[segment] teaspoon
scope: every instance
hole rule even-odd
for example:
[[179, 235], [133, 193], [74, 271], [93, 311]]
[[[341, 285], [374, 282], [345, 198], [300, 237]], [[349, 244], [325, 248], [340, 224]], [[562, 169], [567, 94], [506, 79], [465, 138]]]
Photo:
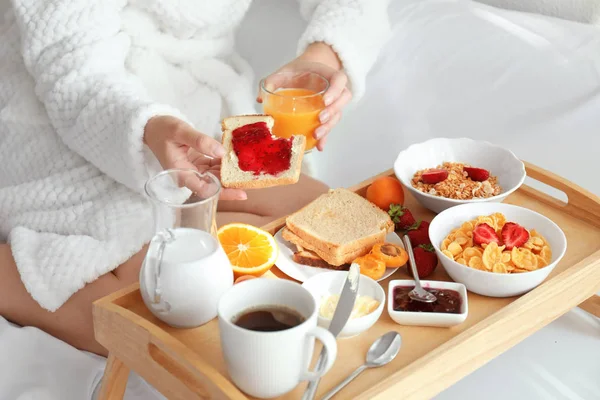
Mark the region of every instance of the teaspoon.
[[430, 303], [434, 302], [437, 300], [436, 296], [422, 288], [419, 277], [418, 271], [416, 267], [416, 262], [414, 256], [410, 239], [406, 234], [403, 239], [409, 258], [409, 262], [412, 272], [413, 277], [415, 282], [415, 288], [408, 294], [411, 299], [416, 301]]
[[340, 383], [323, 396], [322, 400], [328, 400], [336, 394], [366, 369], [370, 368], [379, 367], [387, 364], [393, 360], [399, 352], [401, 345], [401, 338], [400, 334], [394, 331], [390, 331], [376, 340], [368, 350], [366, 358], [366, 363], [359, 367]]

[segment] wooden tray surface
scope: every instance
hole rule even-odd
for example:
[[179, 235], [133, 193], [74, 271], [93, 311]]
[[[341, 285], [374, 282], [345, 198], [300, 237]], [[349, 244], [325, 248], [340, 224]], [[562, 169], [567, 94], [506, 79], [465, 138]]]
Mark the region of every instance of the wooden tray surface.
[[[398, 357], [386, 366], [366, 371], [337, 395], [335, 399], [425, 399], [430, 398], [579, 304], [587, 311], [600, 317], [600, 300], [594, 294], [600, 290], [600, 198], [547, 171], [526, 163], [528, 176], [562, 191], [568, 196], [569, 202], [565, 203], [525, 185], [507, 198], [505, 202], [533, 209], [551, 219], [563, 229], [568, 241], [567, 251], [563, 259], [544, 283], [529, 293], [515, 298], [489, 298], [469, 292], [469, 316], [463, 324], [450, 328], [404, 327], [393, 322], [385, 309], [376, 325], [358, 337], [338, 340], [338, 357], [332, 369], [321, 381], [316, 399], [328, 391], [363, 362], [368, 348], [375, 339], [389, 330], [401, 332], [403, 343]], [[197, 328], [184, 330], [172, 328], [155, 318], [144, 305], [137, 284], [96, 302], [94, 311], [97, 339], [129, 367], [144, 377], [167, 397], [176, 399], [207, 398], [248, 398], [229, 382], [221, 351], [217, 319]], [[406, 204], [418, 219], [432, 220], [434, 214], [420, 206], [407, 190]], [[390, 279], [410, 279], [404, 267], [380, 284], [386, 289]], [[299, 400], [306, 386], [303, 382], [292, 392], [282, 398]], [[429, 280], [450, 280], [441, 265]], [[375, 177], [351, 188], [362, 196]], [[265, 227], [273, 234], [285, 224], [283, 218]], [[268, 276], [288, 278], [274, 267]], [[380, 175], [394, 175], [391, 170]]]

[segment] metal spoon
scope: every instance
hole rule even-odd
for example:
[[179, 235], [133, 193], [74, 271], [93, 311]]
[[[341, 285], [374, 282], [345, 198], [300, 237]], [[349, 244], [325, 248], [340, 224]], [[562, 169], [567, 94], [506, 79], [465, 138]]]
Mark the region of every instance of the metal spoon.
[[415, 282], [415, 288], [408, 294], [411, 299], [416, 301], [423, 302], [431, 303], [437, 300], [436, 296], [422, 288], [419, 277], [414, 256], [410, 239], [407, 234], [403, 238], [406, 250], [409, 256], [409, 262], [412, 272], [413, 277]]
[[367, 353], [366, 359], [366, 363], [361, 366], [351, 373], [347, 378], [332, 389], [332, 390], [325, 394], [322, 400], [328, 400], [336, 394], [366, 369], [383, 366], [390, 362], [395, 358], [399, 351], [401, 346], [401, 338], [400, 334], [394, 331], [390, 331], [379, 338], [372, 344]]

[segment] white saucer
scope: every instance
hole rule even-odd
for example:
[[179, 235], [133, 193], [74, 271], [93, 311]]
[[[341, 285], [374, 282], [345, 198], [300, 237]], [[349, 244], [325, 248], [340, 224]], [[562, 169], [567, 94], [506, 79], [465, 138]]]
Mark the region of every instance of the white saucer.
[[[303, 282], [316, 275], [322, 273], [329, 272], [332, 270], [321, 268], [308, 266], [296, 263], [293, 259], [293, 255], [296, 250], [296, 246], [284, 240], [282, 236], [283, 228], [274, 235], [275, 240], [279, 247], [279, 253], [278, 258], [275, 264], [281, 272], [298, 281]], [[386, 237], [386, 242], [395, 244], [404, 248], [401, 238], [395, 233], [388, 233]], [[377, 281], [381, 281], [392, 275], [399, 268], [387, 268], [383, 276]]]

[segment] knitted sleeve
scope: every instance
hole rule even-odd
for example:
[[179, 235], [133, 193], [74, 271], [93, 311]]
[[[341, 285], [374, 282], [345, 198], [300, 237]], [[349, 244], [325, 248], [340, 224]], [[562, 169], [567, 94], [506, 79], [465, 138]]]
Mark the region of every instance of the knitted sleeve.
[[349, 79], [354, 98], [359, 99], [364, 93], [366, 76], [376, 60], [381, 49], [391, 34], [391, 29], [387, 11], [390, 0], [299, 0], [301, 12], [309, 22], [306, 30], [302, 36], [298, 48], [298, 54], [302, 53], [309, 44], [316, 42], [324, 42], [332, 47], [342, 62]]
[[130, 45], [129, 38], [120, 31], [120, 13], [128, 0], [11, 0], [21, 35], [22, 54], [28, 71], [34, 78], [36, 94], [45, 107], [53, 127], [66, 145], [111, 178], [137, 191], [141, 190], [148, 175], [148, 164], [153, 156], [143, 144], [143, 134], [146, 123], [151, 117], [158, 115], [170, 115], [181, 117], [178, 111], [166, 105], [153, 103], [139, 82], [125, 70], [125, 61]]

